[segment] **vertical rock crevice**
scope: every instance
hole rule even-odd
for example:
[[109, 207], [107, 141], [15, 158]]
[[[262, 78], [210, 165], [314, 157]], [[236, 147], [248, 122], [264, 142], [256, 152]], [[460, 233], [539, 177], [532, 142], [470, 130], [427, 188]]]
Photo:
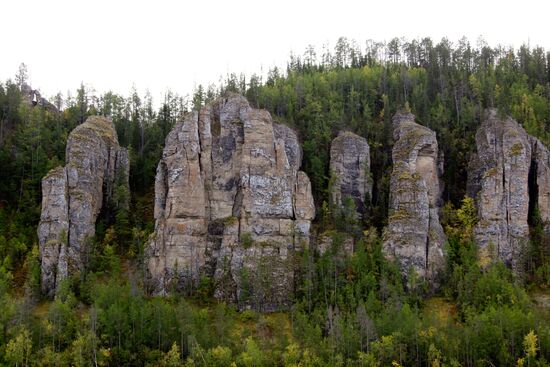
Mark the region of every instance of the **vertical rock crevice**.
[[550, 191], [550, 171], [548, 163], [550, 156], [546, 147], [537, 139], [528, 135], [516, 121], [509, 117], [500, 117], [495, 109], [489, 109], [486, 113], [486, 117], [476, 134], [476, 150], [471, 159], [468, 174], [468, 194], [475, 199], [478, 211], [478, 223], [474, 229], [474, 236], [479, 248], [480, 263], [484, 266], [498, 258], [515, 270], [520, 271], [518, 262], [523, 256], [529, 240], [529, 227], [533, 225], [534, 214], [537, 209], [547, 231], [550, 218], [550, 208], [548, 195]]
[[[528, 181], [529, 188], [528, 190], [529, 194], [528, 215], [528, 223], [530, 227], [535, 226], [535, 216], [537, 208], [537, 203], [539, 194], [538, 194], [537, 171], [537, 161], [532, 156], [531, 163], [529, 168]], [[533, 156], [535, 156], [537, 152], [533, 151]]]

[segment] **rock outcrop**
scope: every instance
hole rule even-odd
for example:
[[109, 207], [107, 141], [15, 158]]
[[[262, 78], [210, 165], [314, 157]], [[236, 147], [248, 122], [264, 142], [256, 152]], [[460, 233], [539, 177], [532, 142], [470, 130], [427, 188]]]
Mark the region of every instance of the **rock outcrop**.
[[438, 145], [435, 132], [414, 122], [415, 116], [409, 113], [397, 113], [393, 119], [394, 128], [393, 167], [390, 185], [390, 207], [388, 227], [384, 237], [383, 251], [388, 258], [397, 260], [405, 278], [413, 270], [422, 278], [426, 279], [433, 287], [437, 287], [441, 271], [444, 265], [444, 256], [443, 249], [445, 241], [445, 236], [439, 221], [439, 212], [442, 189], [440, 181], [442, 169], [438, 156]]
[[[116, 132], [113, 123], [106, 118], [93, 116], [74, 129], [69, 135], [66, 148], [66, 166], [53, 169], [42, 179], [42, 212], [38, 230], [41, 264], [42, 290], [51, 297], [60, 281], [82, 269], [86, 264], [86, 259], [89, 252], [88, 241], [95, 233], [96, 220], [103, 206], [115, 198], [115, 189], [122, 184], [128, 193], [128, 181], [129, 159], [127, 150], [119, 146]], [[128, 206], [127, 198], [117, 205]]]
[[336, 207], [341, 207], [346, 198], [351, 198], [354, 202], [358, 212], [364, 215], [366, 207], [369, 203], [372, 193], [372, 183], [370, 173], [370, 153], [369, 146], [366, 139], [350, 132], [341, 132], [332, 142], [330, 152], [330, 169], [333, 180], [331, 190], [331, 198], [332, 204]]
[[158, 167], [155, 188], [155, 211], [156, 227], [147, 251], [152, 293], [164, 294], [172, 289], [188, 290], [195, 288], [202, 277], [213, 279], [216, 297], [238, 304], [240, 308], [252, 307], [266, 311], [287, 307], [294, 287], [294, 252], [307, 245], [311, 220], [315, 214], [310, 182], [306, 174], [299, 170], [301, 163], [301, 151], [296, 134], [286, 126], [274, 124], [268, 111], [252, 109], [244, 97], [231, 95], [224, 98], [220, 98], [196, 112], [190, 114], [171, 131], [167, 137], [162, 159]]
[[478, 223], [474, 230], [474, 236], [480, 248], [479, 254], [481, 263], [484, 264], [497, 257], [512, 268], [516, 268], [517, 260], [521, 257], [529, 237], [529, 215], [533, 213], [534, 208], [538, 207], [540, 215], [547, 228], [550, 221], [550, 155], [546, 147], [537, 139], [528, 135], [518, 123], [509, 117], [500, 118], [496, 110], [492, 109], [487, 111], [487, 116], [476, 134], [476, 151], [470, 162], [468, 177], [468, 194], [475, 199], [478, 210]]
[[38, 90], [34, 89], [29, 85], [24, 82], [21, 86], [21, 92], [22, 102], [26, 104], [31, 107], [38, 106], [43, 108], [53, 113], [58, 112], [58, 109], [51, 103], [47, 99], [43, 98]]

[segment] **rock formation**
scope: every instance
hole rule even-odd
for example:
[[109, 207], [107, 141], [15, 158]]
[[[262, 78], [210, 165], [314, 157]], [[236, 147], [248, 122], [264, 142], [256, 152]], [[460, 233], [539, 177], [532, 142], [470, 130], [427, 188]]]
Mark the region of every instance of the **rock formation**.
[[537, 208], [546, 233], [550, 233], [550, 153], [546, 146], [541, 141], [534, 137], [530, 136], [531, 151], [532, 155], [529, 180], [530, 190], [530, 215], [534, 215], [533, 211], [535, 207]]
[[346, 198], [352, 198], [359, 213], [364, 214], [367, 205], [372, 194], [372, 184], [370, 174], [370, 153], [369, 146], [366, 139], [350, 132], [341, 132], [338, 137], [332, 141], [330, 152], [330, 171], [334, 178], [331, 189], [331, 196], [332, 204], [337, 207], [341, 206]]
[[499, 117], [496, 110], [492, 109], [487, 111], [487, 116], [476, 134], [476, 152], [471, 159], [468, 174], [468, 194], [475, 199], [478, 210], [478, 223], [474, 230], [474, 236], [480, 248], [480, 260], [483, 265], [493, 258], [498, 257], [508, 265], [514, 268], [528, 240], [529, 232], [528, 215], [537, 206], [544, 224], [550, 223], [550, 172], [549, 167], [550, 155], [546, 147], [537, 139], [528, 135], [520, 125], [512, 119]]
[[[93, 116], [74, 129], [69, 135], [66, 148], [66, 166], [53, 169], [42, 179], [42, 212], [38, 229], [41, 263], [42, 290], [51, 297], [62, 279], [81, 270], [86, 264], [86, 257], [89, 252], [87, 240], [95, 234], [95, 224], [102, 207], [113, 199], [116, 187], [122, 184], [128, 191], [128, 178], [129, 160], [127, 150], [119, 146], [116, 132], [113, 123], [106, 118]], [[128, 206], [127, 199], [118, 205]]]
[[21, 92], [22, 102], [26, 104], [31, 107], [38, 106], [43, 108], [53, 113], [58, 112], [58, 109], [54, 105], [44, 98], [43, 98], [38, 90], [32, 89], [33, 88], [24, 82], [21, 86]]
[[393, 118], [395, 143], [392, 151], [393, 165], [390, 186], [390, 208], [387, 231], [384, 239], [383, 250], [387, 257], [398, 260], [403, 276], [407, 276], [413, 269], [420, 277], [429, 281], [435, 288], [438, 284], [438, 279], [444, 264], [444, 256], [443, 249], [445, 238], [442, 227], [439, 222], [439, 210], [441, 198], [441, 191], [440, 177], [442, 170], [438, 157], [438, 145], [435, 132], [414, 122], [415, 116], [409, 113], [398, 113]]
[[155, 231], [147, 251], [151, 286], [154, 293], [163, 294], [173, 289], [192, 290], [203, 276], [213, 279], [216, 297], [248, 307], [269, 311], [288, 306], [289, 298], [294, 286], [294, 270], [293, 253], [308, 242], [310, 225], [315, 213], [309, 178], [299, 170], [301, 163], [301, 152], [296, 134], [286, 126], [274, 124], [268, 112], [251, 108], [244, 97], [236, 95], [218, 99], [198, 112], [191, 113], [169, 133], [161, 161], [158, 165], [155, 188]]

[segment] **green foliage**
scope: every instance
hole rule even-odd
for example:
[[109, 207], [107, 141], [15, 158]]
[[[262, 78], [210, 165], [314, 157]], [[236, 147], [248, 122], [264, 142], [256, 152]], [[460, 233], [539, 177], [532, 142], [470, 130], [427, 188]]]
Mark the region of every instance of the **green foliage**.
[[[379, 240], [376, 234], [366, 232], [356, 253], [343, 256], [337, 246], [328, 254], [313, 259], [315, 274], [309, 295], [305, 293], [288, 314], [263, 315], [249, 310], [238, 313], [234, 308], [220, 303], [205, 306], [176, 297], [162, 298], [147, 298], [139, 286], [119, 279], [120, 275], [93, 280], [89, 299], [79, 299], [72, 291], [69, 279], [62, 284], [55, 301], [37, 307], [34, 313], [37, 317], [28, 316], [20, 327], [13, 323], [15, 313], [8, 314], [10, 297], [0, 296], [4, 312], [0, 318], [5, 331], [5, 348], [0, 347], [0, 362], [34, 365], [104, 365], [227, 366], [249, 366], [420, 365], [460, 365], [473, 364], [512, 365], [521, 359], [525, 365], [540, 363], [549, 357], [550, 331], [546, 322], [539, 318], [523, 290], [514, 284], [509, 271], [499, 264], [470, 276], [472, 290], [463, 289], [437, 307], [449, 307], [443, 318], [433, 305], [428, 310], [415, 296], [404, 293], [400, 275], [378, 252]], [[308, 308], [308, 297], [315, 299]]]
[[177, 344], [174, 342], [172, 345], [171, 349], [163, 355], [163, 356], [159, 362], [159, 366], [166, 367], [177, 367], [182, 366], [182, 363], [180, 353]]
[[41, 270], [40, 263], [38, 246], [33, 246], [32, 251], [28, 252], [26, 260], [24, 264], [27, 270], [27, 278], [25, 283], [25, 287], [28, 294], [30, 296], [34, 299], [40, 299], [40, 280]]
[[252, 234], [249, 232], [245, 232], [241, 234], [240, 239], [241, 245], [245, 248], [249, 248], [254, 244], [254, 240], [252, 238]]
[[28, 330], [22, 329], [17, 335], [17, 336], [9, 341], [6, 347], [6, 360], [10, 363], [16, 366], [29, 366], [32, 348], [32, 341], [30, 338], [30, 334]]
[[550, 245], [550, 237], [545, 230], [545, 226], [540, 215], [539, 207], [535, 207], [530, 214], [530, 239], [525, 252], [525, 257], [519, 262], [525, 271], [528, 279], [532, 283], [544, 288], [550, 286]]
[[8, 341], [8, 329], [14, 316], [16, 309], [16, 305], [9, 293], [12, 276], [3, 266], [0, 266], [0, 310], [3, 310], [0, 313], [0, 359], [5, 351], [5, 346]]
[[361, 225], [359, 215], [356, 204], [353, 198], [347, 197], [343, 199], [341, 207], [335, 208], [332, 210], [334, 217], [336, 228], [341, 231], [357, 236], [361, 234]]

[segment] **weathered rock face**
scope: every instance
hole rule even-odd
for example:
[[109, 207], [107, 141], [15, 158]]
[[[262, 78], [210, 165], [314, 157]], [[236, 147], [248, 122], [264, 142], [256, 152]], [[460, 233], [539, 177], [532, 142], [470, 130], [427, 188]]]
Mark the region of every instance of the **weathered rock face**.
[[534, 207], [537, 207], [546, 233], [550, 233], [550, 153], [546, 146], [538, 139], [531, 136], [530, 137], [531, 148], [532, 156], [529, 181], [530, 189], [530, 213], [532, 216]]
[[496, 256], [514, 269], [528, 240], [529, 232], [528, 218], [530, 210], [537, 206], [544, 224], [550, 223], [550, 204], [549, 200], [550, 188], [550, 155], [546, 147], [537, 139], [528, 135], [518, 123], [510, 118], [500, 118], [495, 110], [488, 110], [486, 119], [476, 134], [476, 152], [470, 161], [468, 180], [468, 194], [475, 199], [478, 210], [478, 223], [474, 230], [475, 239], [480, 247], [480, 259], [483, 264]]
[[301, 152], [296, 134], [286, 126], [273, 124], [269, 112], [252, 109], [244, 97], [233, 95], [226, 98], [220, 98], [197, 113], [190, 114], [171, 131], [167, 138], [162, 160], [158, 166], [155, 189], [155, 210], [156, 228], [148, 249], [151, 284], [154, 293], [163, 294], [172, 289], [193, 289], [202, 276], [214, 279], [215, 297], [236, 303], [241, 307], [252, 307], [268, 311], [287, 306], [294, 286], [293, 252], [308, 243], [310, 224], [315, 214], [309, 179], [299, 168], [301, 164]]
[[393, 168], [390, 185], [390, 213], [388, 226], [383, 245], [383, 250], [386, 256], [392, 259], [396, 259], [400, 265], [402, 273], [407, 276], [412, 269], [421, 277], [427, 280], [435, 288], [438, 284], [438, 279], [444, 264], [444, 256], [443, 249], [445, 238], [443, 230], [439, 222], [439, 211], [442, 191], [439, 177], [443, 171], [438, 158], [438, 146], [435, 133], [426, 127], [416, 124], [414, 115], [407, 113], [395, 114], [393, 119], [395, 144], [392, 151], [393, 163]]
[[[42, 279], [42, 290], [51, 297], [61, 280], [85, 267], [88, 250], [87, 240], [95, 234], [95, 223], [103, 205], [112, 199], [117, 186], [122, 185], [128, 190], [128, 179], [129, 159], [127, 151], [119, 146], [116, 132], [111, 121], [105, 118], [93, 116], [73, 130], [69, 136], [66, 149], [67, 166], [54, 168], [42, 181], [42, 211], [38, 231], [41, 261]], [[128, 205], [127, 200], [118, 204], [124, 207]]]
[[350, 132], [341, 132], [338, 137], [332, 141], [330, 153], [330, 167], [331, 173], [334, 177], [331, 195], [332, 204], [339, 208], [346, 198], [352, 198], [359, 213], [363, 214], [372, 194], [372, 184], [370, 176], [370, 153], [369, 146], [366, 139]]

